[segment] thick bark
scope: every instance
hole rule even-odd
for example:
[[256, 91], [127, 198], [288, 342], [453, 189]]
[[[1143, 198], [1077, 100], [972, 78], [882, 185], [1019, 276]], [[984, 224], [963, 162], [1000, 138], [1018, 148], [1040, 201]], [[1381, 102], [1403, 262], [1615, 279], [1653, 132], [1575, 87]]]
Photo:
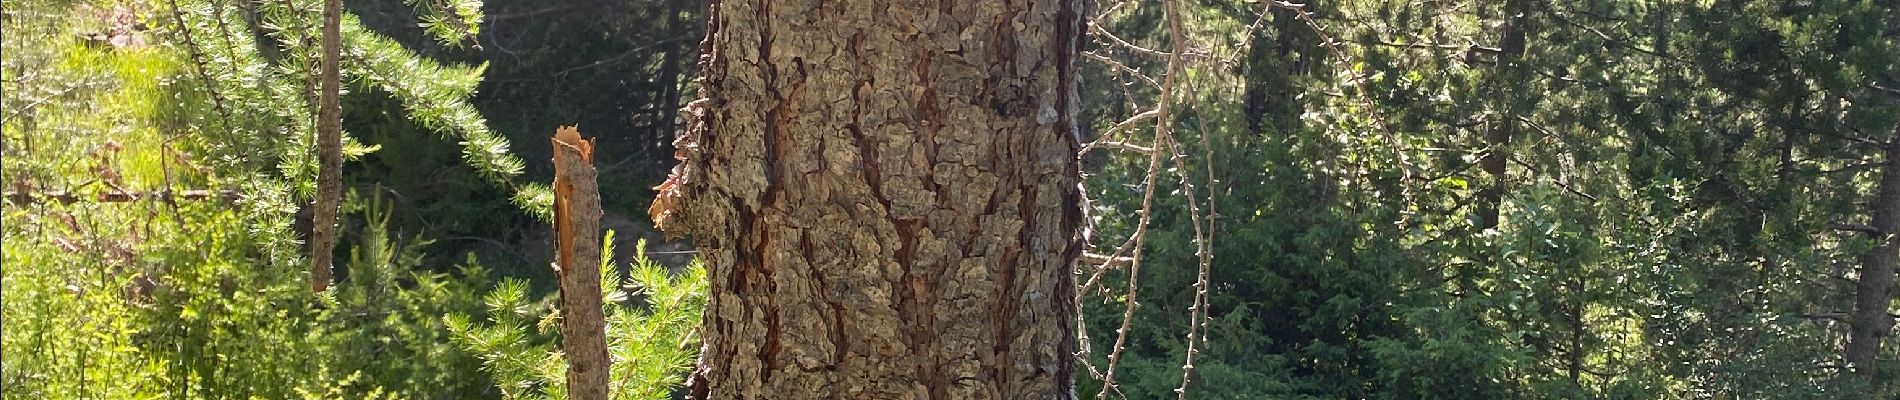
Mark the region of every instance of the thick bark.
[[1896, 128], [1895, 136], [1887, 142], [1886, 165], [1882, 170], [1874, 205], [1872, 227], [1876, 230], [1870, 234], [1883, 244], [1863, 256], [1856, 294], [1857, 295], [1849, 339], [1844, 352], [1846, 360], [1856, 368], [1855, 372], [1866, 382], [1873, 383], [1876, 376], [1876, 363], [1882, 339], [1891, 332], [1894, 321], [1890, 311], [1896, 272], [1896, 265], [1900, 263], [1900, 234], [1900, 128]]
[[685, 159], [652, 210], [668, 231], [691, 234], [709, 268], [710, 292], [703, 327], [703, 356], [690, 384], [693, 397], [703, 399], [905, 399], [1071, 398], [1075, 348], [1072, 262], [1082, 250], [1077, 235], [1081, 221], [1072, 61], [1079, 25], [1073, 0], [936, 2], [724, 0], [712, 4], [699, 101], [688, 107], [688, 125], [678, 143]]
[[569, 365], [566, 375], [569, 398], [576, 400], [603, 400], [607, 398], [610, 361], [606, 345], [600, 273], [601, 256], [600, 221], [602, 213], [597, 185], [597, 172], [592, 163], [593, 142], [582, 140], [574, 127], [560, 127], [552, 141], [555, 172], [555, 221], [557, 234], [557, 256], [555, 271], [560, 284], [562, 347]]
[[317, 122], [317, 139], [319, 166], [314, 214], [311, 236], [311, 282], [314, 292], [325, 291], [331, 282], [333, 251], [337, 215], [341, 198], [341, 113], [339, 97], [339, 77], [341, 0], [325, 0], [321, 33], [320, 79]]

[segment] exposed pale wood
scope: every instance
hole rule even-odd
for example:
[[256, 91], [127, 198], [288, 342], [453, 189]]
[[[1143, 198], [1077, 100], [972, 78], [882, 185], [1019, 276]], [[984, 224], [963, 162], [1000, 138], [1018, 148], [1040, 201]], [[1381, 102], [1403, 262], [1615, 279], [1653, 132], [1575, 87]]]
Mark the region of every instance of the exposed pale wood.
[[592, 158], [593, 143], [580, 138], [577, 129], [571, 126], [560, 127], [552, 139], [554, 168], [555, 218], [558, 252], [554, 266], [560, 285], [562, 348], [568, 362], [567, 389], [571, 400], [605, 400], [608, 395], [608, 379], [611, 361], [606, 347], [604, 317], [602, 307], [600, 268], [602, 254], [600, 228], [602, 213], [597, 185], [597, 175]]

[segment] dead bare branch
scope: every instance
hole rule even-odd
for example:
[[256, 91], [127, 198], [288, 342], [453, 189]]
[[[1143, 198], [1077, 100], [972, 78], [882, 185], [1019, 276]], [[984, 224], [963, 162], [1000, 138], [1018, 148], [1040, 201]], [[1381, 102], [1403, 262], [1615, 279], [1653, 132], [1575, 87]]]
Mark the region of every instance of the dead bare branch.
[[170, 201], [175, 200], [212, 200], [235, 201], [242, 197], [234, 190], [191, 190], [175, 191], [169, 190], [147, 191], [130, 191], [112, 190], [89, 195], [65, 191], [34, 192], [30, 191], [8, 191], [0, 195], [8, 201], [17, 205], [27, 205], [39, 203], [50, 203], [69, 204], [82, 202], [105, 203], [113, 203], [136, 202], [146, 200]]

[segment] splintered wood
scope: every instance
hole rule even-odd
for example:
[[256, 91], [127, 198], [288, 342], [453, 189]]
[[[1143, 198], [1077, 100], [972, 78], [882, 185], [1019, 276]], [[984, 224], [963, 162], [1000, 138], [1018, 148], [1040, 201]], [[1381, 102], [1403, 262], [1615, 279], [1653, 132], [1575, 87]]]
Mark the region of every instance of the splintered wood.
[[554, 178], [554, 220], [557, 236], [557, 257], [553, 266], [560, 283], [562, 334], [562, 345], [569, 364], [567, 376], [570, 399], [581, 400], [606, 399], [608, 394], [608, 374], [610, 363], [604, 337], [605, 329], [602, 306], [600, 270], [602, 254], [599, 223], [602, 214], [597, 186], [597, 175], [592, 158], [593, 142], [581, 138], [574, 126], [561, 126], [552, 139]]
[[[596, 190], [595, 171], [592, 166], [592, 142], [580, 138], [576, 126], [561, 126], [552, 139], [555, 174], [554, 182], [555, 198], [554, 208], [559, 260], [554, 266], [556, 273], [560, 275], [573, 260], [576, 235], [575, 227], [576, 221], [572, 221], [577, 190], [586, 190], [585, 194], [593, 199], [595, 218], [593, 227], [597, 230], [598, 204], [598, 194]], [[577, 185], [577, 181], [584, 181], [581, 185]], [[583, 203], [588, 199], [577, 199]]]

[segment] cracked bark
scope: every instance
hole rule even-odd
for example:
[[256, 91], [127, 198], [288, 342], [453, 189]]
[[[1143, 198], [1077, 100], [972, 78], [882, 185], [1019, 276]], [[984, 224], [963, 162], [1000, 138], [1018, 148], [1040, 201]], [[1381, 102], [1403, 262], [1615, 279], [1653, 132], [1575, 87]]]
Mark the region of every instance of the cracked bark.
[[1072, 262], [1079, 254], [1080, 198], [1076, 158], [1073, 57], [1080, 27], [1073, 0], [1005, 2], [757, 1], [724, 0], [712, 3], [707, 39], [702, 45], [701, 99], [684, 110], [688, 124], [677, 143], [683, 160], [652, 210], [668, 231], [693, 236], [709, 269], [711, 287], [704, 321], [702, 358], [689, 386], [693, 397], [704, 399], [1070, 398], [1075, 348]]

